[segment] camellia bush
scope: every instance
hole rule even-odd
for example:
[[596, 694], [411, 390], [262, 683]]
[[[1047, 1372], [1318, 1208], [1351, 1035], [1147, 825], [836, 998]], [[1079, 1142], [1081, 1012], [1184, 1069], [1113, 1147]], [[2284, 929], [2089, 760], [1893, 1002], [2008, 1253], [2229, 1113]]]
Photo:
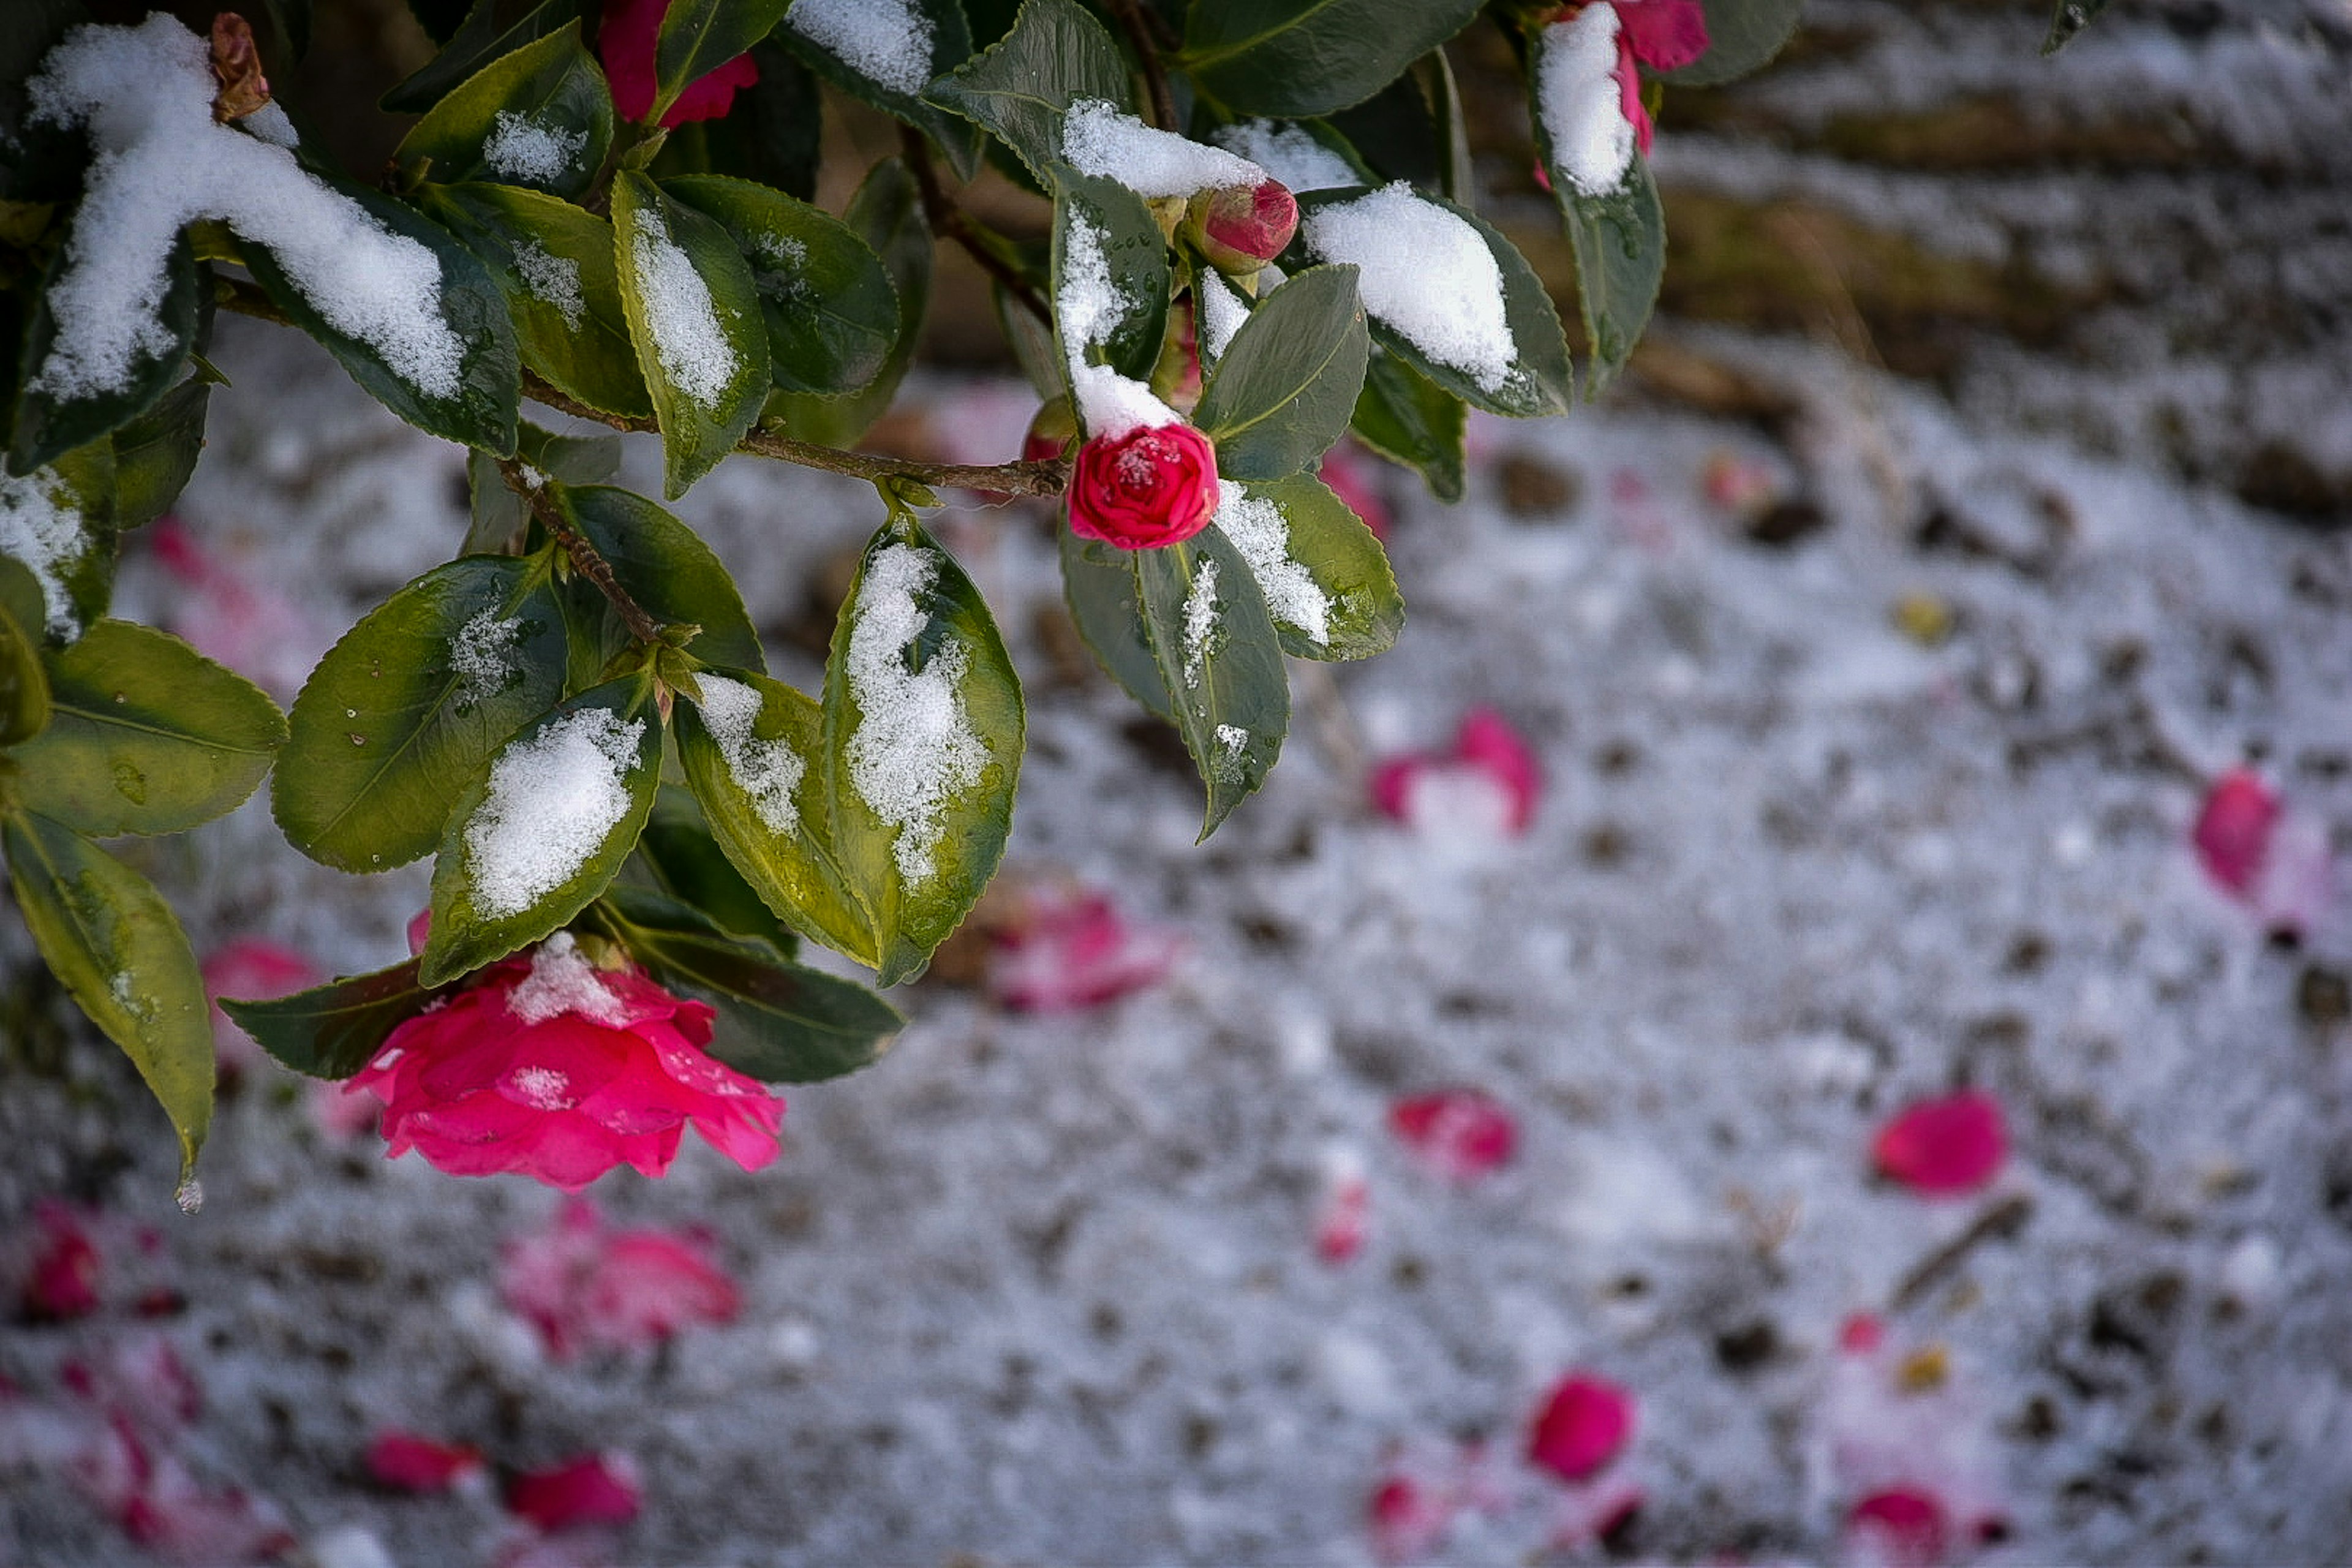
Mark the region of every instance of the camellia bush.
[[[285, 1066], [373, 1093], [389, 1144], [460, 1174], [517, 1170], [575, 1189], [620, 1163], [659, 1174], [688, 1124], [748, 1169], [773, 1158], [782, 1103], [767, 1085], [834, 1077], [872, 1062], [901, 1019], [877, 994], [795, 962], [799, 942], [824, 943], [896, 984], [916, 976], [979, 898], [1003, 855], [1024, 751], [1024, 699], [987, 605], [921, 521], [939, 486], [1060, 499], [1068, 606], [1106, 670], [1181, 736], [1205, 786], [1205, 837], [1265, 779], [1291, 708], [1285, 658], [1359, 659], [1390, 646], [1403, 612], [1380, 543], [1317, 470], [1349, 434], [1451, 499], [1462, 490], [1465, 415], [1554, 416], [1622, 368], [1653, 307], [1664, 249], [1646, 153], [1661, 90], [1752, 71], [1791, 34], [1800, 0], [411, 0], [439, 54], [383, 100], [406, 131], [372, 184], [337, 167], [268, 81], [307, 47], [310, 0], [267, 0], [254, 18], [93, 20], [79, 0], [12, 0], [0, 27], [0, 326], [9, 336], [0, 550], [0, 839], [30, 936], [67, 992], [137, 1066], [179, 1133], [187, 1202], [215, 1082], [206, 994], [167, 901], [101, 841], [184, 831], [235, 808], [268, 779], [276, 823], [305, 856], [360, 874], [435, 857], [429, 910], [405, 963], [228, 1012]], [[211, 398], [233, 395], [205, 354], [221, 310], [264, 318], [313, 337], [392, 415], [467, 448], [473, 518], [461, 551], [365, 615], [319, 663], [289, 710], [166, 633], [107, 615], [120, 540], [169, 509], [198, 459]], [[736, 587], [714, 553], [659, 501], [611, 485], [618, 440], [550, 434], [530, 406], [661, 438], [667, 500], [736, 453], [870, 479], [877, 525], [840, 611], [820, 691], [774, 681]], [[988, 273], [1003, 336], [1042, 399], [1025, 452], [994, 468], [922, 464], [856, 449], [913, 359], [938, 245], [961, 247]], [[1522, 63], [1536, 143], [1580, 270], [1582, 365], [1531, 268], [1479, 216], [1447, 40], [1473, 23], [1501, 27]], [[826, 90], [896, 118], [904, 152], [874, 165], [839, 216], [812, 205]], [[998, 233], [957, 200], [987, 167], [1039, 196], [1037, 234]]]

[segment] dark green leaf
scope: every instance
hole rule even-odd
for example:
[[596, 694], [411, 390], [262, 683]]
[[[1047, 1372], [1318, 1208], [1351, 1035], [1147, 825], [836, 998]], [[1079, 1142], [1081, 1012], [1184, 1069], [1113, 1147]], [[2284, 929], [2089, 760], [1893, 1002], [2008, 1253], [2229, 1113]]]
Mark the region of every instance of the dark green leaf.
[[690, 84], [752, 47], [782, 20], [792, 0], [671, 0], [658, 30], [655, 59], [656, 91], [646, 122], [656, 124]]
[[1440, 388], [1410, 365], [1375, 345], [1351, 425], [1358, 438], [1388, 459], [1420, 471], [1433, 496], [1448, 503], [1460, 500], [1465, 489], [1466, 408], [1460, 399]]
[[[614, 577], [650, 615], [664, 624], [692, 624], [703, 628], [689, 650], [704, 662], [764, 670], [764, 657], [755, 630], [730, 574], [708, 545], [685, 523], [645, 498], [614, 487], [562, 488], [556, 502], [612, 567]], [[607, 658], [627, 641], [623, 628], [619, 646], [607, 640], [603, 656]]]
[[409, 10], [425, 32], [436, 47], [447, 45], [460, 27], [469, 8], [465, 0], [408, 0]]
[[[1062, 363], [1106, 364], [1121, 375], [1139, 381], [1149, 378], [1162, 352], [1172, 285], [1166, 240], [1144, 199], [1118, 184], [1061, 166], [1055, 171], [1055, 199], [1053, 262], [1055, 326]], [[1083, 342], [1076, 338], [1077, 324], [1065, 320], [1062, 305], [1071, 293], [1066, 283], [1078, 255], [1105, 268], [1109, 294], [1122, 309], [1114, 321], [1094, 322]], [[1102, 295], [1098, 289], [1079, 291], [1091, 302]], [[1080, 229], [1088, 237], [1081, 250]]]
[[18, 563], [0, 557], [0, 574], [13, 580], [5, 597], [15, 604], [0, 603], [0, 746], [14, 746], [38, 734], [48, 721], [51, 710], [48, 686], [41, 660], [38, 630], [27, 631], [20, 616], [28, 593], [33, 612], [37, 613], [41, 603], [37, 585]]
[[326, 655], [299, 694], [289, 715], [291, 734], [272, 783], [273, 813], [289, 840], [311, 858], [346, 871], [378, 872], [411, 861], [441, 843], [453, 800], [478, 781], [492, 753], [523, 724], [558, 700], [565, 665], [563, 634], [544, 558], [469, 556], [432, 570], [398, 591], [362, 620]]
[[660, 180], [695, 172], [731, 175], [775, 187], [803, 200], [814, 199], [818, 174], [822, 124], [822, 92], [816, 78], [781, 45], [769, 39], [751, 50], [759, 76], [752, 87], [739, 89], [730, 112], [721, 119], [687, 123], [672, 131], [651, 171]]
[[1208, 789], [1202, 838], [1205, 839], [1241, 800], [1258, 787], [1278, 755], [1288, 723], [1289, 694], [1280, 640], [1250, 568], [1231, 543], [1213, 527], [1178, 545], [1128, 552], [1138, 584], [1141, 626], [1162, 686], [1172, 700], [1174, 721]]
[[426, 985], [439, 985], [546, 937], [567, 923], [610, 884], [636, 842], [659, 782], [663, 729], [646, 679], [634, 675], [583, 692], [526, 727], [496, 753], [486, 774], [457, 798], [432, 879], [432, 925], [419, 973]]
[[394, 153], [394, 162], [410, 179], [429, 178], [442, 184], [478, 180], [524, 186], [567, 198], [586, 193], [604, 163], [614, 134], [614, 105], [601, 68], [586, 51], [576, 19], [552, 34], [491, 62], [439, 101], [407, 134]]
[[[71, 238], [61, 247], [42, 284], [24, 344], [21, 384], [8, 454], [8, 472], [24, 476], [74, 448], [100, 438], [153, 407], [178, 380], [194, 342], [202, 310], [203, 274], [184, 237], [173, 244], [164, 266], [164, 286], [153, 324], [163, 340], [160, 347], [143, 347], [115, 390], [90, 389], [71, 384], [85, 379], [89, 370], [63, 361], [50, 366], [58, 330], [50, 308], [50, 291], [68, 276], [75, 253]], [[52, 367], [70, 387], [62, 394], [48, 378]]]
[[261, 1001], [223, 999], [222, 1008], [276, 1060], [297, 1072], [331, 1080], [347, 1079], [364, 1068], [400, 1024], [422, 1012], [434, 994], [418, 982], [420, 961], [413, 958], [392, 968], [342, 979], [288, 997]]
[[1100, 22], [1072, 0], [1024, 0], [1012, 31], [998, 43], [930, 87], [929, 100], [984, 127], [1016, 154], [1043, 188], [1051, 190], [1060, 156], [1063, 117], [1073, 102], [1101, 99], [1130, 111], [1134, 106], [1130, 79], [1118, 46]]
[[[506, 482], [496, 461], [478, 452], [468, 453], [467, 467], [471, 520], [462, 554], [509, 554], [520, 552], [530, 518], [523, 501]], [[620, 436], [558, 437], [525, 421], [519, 431], [517, 457], [522, 464], [564, 484], [579, 487], [609, 481], [618, 470], [622, 445]]]
[[797, 952], [798, 937], [780, 921], [732, 864], [715, 838], [691, 793], [675, 784], [663, 784], [637, 847], [638, 860], [659, 890], [697, 910], [733, 935], [766, 943], [787, 959]]
[[[1692, 65], [1663, 75], [1665, 81], [1683, 86], [1715, 86], [1750, 74], [1771, 59], [1792, 36], [1801, 18], [1804, 0], [1701, 0], [1709, 36], [1709, 47]], [[2105, 0], [2094, 0], [2089, 8], [2095, 12]]]
[[379, 107], [393, 113], [415, 114], [425, 112], [490, 62], [527, 45], [561, 30], [585, 14], [587, 0], [541, 0], [507, 26], [501, 26], [501, 12], [510, 16], [516, 6], [509, 0], [477, 0], [460, 26], [434, 59], [385, 94]]
[[1645, 160], [1636, 153], [1620, 186], [1598, 197], [1582, 195], [1556, 165], [1549, 175], [1577, 266], [1581, 307], [1592, 359], [1586, 379], [1586, 396], [1595, 396], [1625, 364], [1653, 311], [1664, 269], [1666, 246], [1663, 209]]
[[798, 29], [794, 16], [788, 14], [774, 37], [813, 69], [845, 92], [908, 123], [928, 135], [944, 153], [961, 179], [969, 181], [978, 173], [982, 136], [950, 104], [944, 109], [924, 97], [933, 79], [964, 65], [971, 52], [971, 37], [961, 5], [954, 0], [901, 0], [898, 9], [916, 11], [929, 26], [929, 58], [922, 69], [902, 76], [894, 66], [889, 80], [879, 79]]
[[114, 459], [110, 444], [101, 441], [76, 449], [22, 479], [0, 477], [0, 517], [11, 524], [0, 539], [0, 557], [15, 558], [37, 582], [42, 596], [42, 615], [24, 620], [23, 628], [55, 644], [66, 641], [105, 613], [110, 598], [116, 563]]
[[1388, 650], [1402, 626], [1404, 609], [1382, 546], [1352, 510], [1317, 477], [1302, 472], [1269, 485], [1245, 484], [1240, 506], [1229, 498], [1214, 525], [1249, 563], [1287, 654], [1319, 660], [1359, 659]]
[[13, 886], [27, 928], [47, 965], [82, 1010], [128, 1055], [164, 1110], [180, 1140], [183, 1181], [190, 1174], [209, 1126], [215, 1070], [209, 1011], [198, 966], [176, 916], [151, 884], [64, 826], [35, 815], [10, 813], [0, 825]]
[[1102, 542], [1083, 539], [1066, 527], [1058, 531], [1066, 603], [1081, 635], [1104, 669], [1147, 710], [1174, 724], [1177, 707], [1161, 675], [1146, 627], [1133, 552]]
[[1255, 306], [1229, 342], [1203, 390], [1192, 422], [1215, 444], [1220, 474], [1230, 479], [1272, 480], [1297, 473], [1313, 464], [1345, 434], [1365, 376], [1370, 343], [1352, 266], [1326, 266], [1301, 271], [1274, 289]]
[[[1421, 188], [1459, 199], [1449, 182], [1449, 110], [1433, 100], [1430, 89], [1433, 75], [1423, 68], [1429, 59], [1443, 60], [1442, 53], [1433, 53], [1364, 102], [1328, 116], [1322, 123], [1344, 139], [1354, 162], [1360, 163], [1378, 177], [1363, 182], [1369, 185], [1403, 179]], [[1444, 79], [1450, 88], [1450, 73]]]
[[934, 243], [923, 216], [919, 187], [906, 165], [895, 157], [875, 164], [845, 212], [845, 224], [877, 253], [893, 282], [898, 311], [894, 347], [878, 374], [862, 391], [837, 397], [776, 392], [767, 402], [762, 423], [778, 426], [795, 438], [837, 447], [851, 447], [888, 407], [915, 352], [929, 300]]
[[1299, 118], [1327, 114], [1367, 100], [1402, 73], [1414, 59], [1445, 41], [1476, 16], [1478, 0], [1195, 0], [1190, 10], [1182, 52], [1174, 59], [1203, 93], [1236, 114]]
[[[2057, 0], [2050, 29], [2042, 48], [2044, 57], [2059, 51], [2105, 10], [2108, 0]], [[1793, 11], [1801, 4], [1801, 0], [1790, 0], [1790, 8]]]
[[749, 264], [718, 222], [668, 198], [644, 175], [625, 169], [614, 180], [613, 201], [620, 284], [639, 368], [651, 395], [664, 440], [666, 494], [674, 500], [733, 449], [757, 419], [770, 387], [771, 367], [759, 299]]
[[385, 228], [426, 246], [439, 261], [442, 316], [462, 351], [453, 385], [416, 385], [394, 372], [375, 347], [329, 324], [261, 244], [242, 247], [247, 266], [272, 300], [299, 328], [323, 344], [365, 390], [397, 415], [433, 435], [505, 456], [513, 453], [520, 395], [520, 360], [503, 297], [478, 259], [449, 233], [409, 207], [362, 186], [334, 181], [336, 190], [356, 201]]
[[667, 193], [721, 224], [749, 262], [767, 329], [774, 385], [787, 391], [823, 394], [851, 393], [873, 381], [896, 342], [899, 304], [888, 274], [874, 250], [841, 222], [820, 209], [771, 188], [723, 176], [691, 176], [672, 180], [663, 186]]
[[637, 363], [615, 266], [615, 240], [611, 224], [569, 203], [534, 191], [485, 183], [427, 189], [426, 205], [481, 260], [507, 300], [523, 363], [562, 393], [604, 412], [639, 419], [654, 410]]
[[210, 384], [199, 376], [192, 376], [166, 394], [152, 409], [118, 428], [113, 435], [117, 527], [124, 531], [142, 526], [169, 510], [191, 478], [205, 443]]
[[[263, 57], [283, 72], [308, 54], [313, 32], [313, 0], [261, 0], [261, 7], [277, 37], [264, 41], [264, 47], [269, 51]], [[279, 46], [270, 49], [271, 43]]]

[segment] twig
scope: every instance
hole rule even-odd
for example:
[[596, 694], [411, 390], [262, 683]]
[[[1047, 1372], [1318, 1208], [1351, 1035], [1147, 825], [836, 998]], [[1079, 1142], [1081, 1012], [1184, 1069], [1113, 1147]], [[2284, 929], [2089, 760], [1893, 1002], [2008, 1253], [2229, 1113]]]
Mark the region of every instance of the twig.
[[906, 160], [916, 179], [925, 217], [933, 233], [954, 240], [989, 276], [1049, 328], [1052, 324], [1050, 310], [1033, 286], [987, 244], [986, 238], [940, 185], [926, 138], [911, 127], [900, 127]]
[[[1039, 497], [1057, 497], [1065, 489], [1071, 463], [1066, 458], [985, 466], [930, 463], [831, 447], [756, 429], [739, 442], [736, 450], [867, 480], [899, 477], [927, 485]], [[526, 369], [522, 378], [523, 395], [557, 411], [625, 432], [659, 433], [656, 421], [609, 413], [575, 401]], [[243, 279], [219, 279], [219, 303], [235, 312], [290, 326], [291, 321], [257, 287]]]
[[575, 567], [607, 598], [638, 643], [651, 643], [658, 639], [662, 626], [615, 579], [610, 564], [545, 496], [543, 477], [530, 472], [518, 458], [496, 459], [504, 481], [559, 542], [563, 544]]
[[1161, 130], [1179, 131], [1172, 96], [1160, 56], [1160, 42], [1154, 37], [1145, 8], [1136, 0], [1106, 0], [1106, 5], [1123, 27], [1143, 69], [1156, 123]]
[[1929, 1253], [1906, 1273], [1890, 1298], [1890, 1310], [1900, 1310], [1916, 1301], [1987, 1240], [2012, 1236], [2030, 1219], [2033, 1207], [2032, 1198], [2019, 1193], [1989, 1206], [1949, 1241]]

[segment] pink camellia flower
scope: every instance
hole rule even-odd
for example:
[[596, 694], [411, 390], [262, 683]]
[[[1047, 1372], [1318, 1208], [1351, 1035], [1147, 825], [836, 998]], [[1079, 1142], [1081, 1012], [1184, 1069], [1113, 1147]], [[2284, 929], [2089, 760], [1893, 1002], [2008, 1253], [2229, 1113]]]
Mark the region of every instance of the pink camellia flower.
[[1209, 523], [1222, 500], [1214, 448], [1207, 437], [1187, 424], [1140, 426], [1118, 437], [1093, 437], [1080, 447], [1067, 490], [1067, 514], [1074, 533], [1130, 550], [1158, 548], [1189, 540]]
[[2005, 1160], [2007, 1142], [2001, 1105], [1993, 1096], [1980, 1091], [1965, 1091], [1911, 1104], [1885, 1123], [1872, 1141], [1872, 1157], [1875, 1169], [1891, 1179], [1923, 1194], [1948, 1195], [1974, 1192], [1990, 1181]]
[[438, 1494], [463, 1487], [487, 1473], [482, 1452], [469, 1445], [449, 1444], [398, 1428], [381, 1431], [370, 1443], [363, 1460], [367, 1472], [375, 1482], [391, 1489], [420, 1495]]
[[501, 1295], [509, 1308], [535, 1325], [550, 1354], [562, 1361], [584, 1351], [627, 1351], [657, 1343], [697, 1323], [730, 1323], [740, 1310], [740, 1295], [733, 1280], [717, 1263], [705, 1238], [650, 1229], [607, 1230], [594, 1204], [577, 1198], [566, 1204], [551, 1231], [509, 1241], [502, 1249]]
[[400, 1024], [345, 1091], [365, 1090], [382, 1100], [389, 1158], [416, 1148], [428, 1163], [453, 1175], [518, 1172], [574, 1193], [620, 1163], [656, 1177], [667, 1172], [689, 1121], [706, 1141], [749, 1171], [774, 1160], [784, 1102], [762, 1086], [707, 1056], [714, 1015], [709, 1005], [672, 996], [625, 959], [612, 970], [593, 966], [568, 932], [557, 932], [532, 953], [495, 963], [445, 1003]]
[[1635, 1423], [1635, 1403], [1631, 1394], [1612, 1382], [1591, 1373], [1577, 1373], [1565, 1376], [1551, 1391], [1530, 1428], [1527, 1445], [1528, 1460], [1567, 1481], [1580, 1481], [1596, 1473], [1618, 1456], [1631, 1439]]
[[1374, 805], [1382, 813], [1425, 834], [1455, 833], [1466, 827], [1494, 836], [1522, 835], [1530, 825], [1540, 790], [1540, 772], [1532, 752], [1513, 727], [1492, 709], [1479, 707], [1465, 715], [1450, 751], [1390, 759], [1375, 769], [1369, 783]]
[[1044, 887], [1026, 890], [1016, 911], [996, 929], [986, 977], [991, 993], [1003, 1004], [1016, 1010], [1040, 1012], [1076, 1011], [1098, 1005], [1160, 983], [1189, 944], [1180, 932], [1128, 921], [1104, 893], [1085, 889]]
[[21, 1294], [25, 1315], [37, 1321], [65, 1321], [92, 1313], [100, 1306], [101, 1256], [87, 1225], [70, 1206], [55, 1199], [43, 1199], [36, 1205], [33, 1217], [39, 1237]]
[[1711, 42], [1699, 0], [1598, 0], [1613, 7], [1618, 16], [1616, 75], [1623, 116], [1633, 125], [1638, 147], [1646, 155], [1652, 149], [1655, 128], [1641, 97], [1640, 65], [1662, 71], [1676, 69], [1696, 61]]
[[1298, 222], [1298, 208], [1290, 190], [1270, 177], [1254, 185], [1204, 190], [1192, 196], [1187, 209], [1184, 232], [1204, 258], [1223, 273], [1252, 277], [1289, 247]]
[[[670, 0], [605, 0], [597, 47], [617, 110], [625, 121], [642, 121], [650, 111], [656, 93], [656, 49], [659, 29]], [[720, 118], [729, 112], [736, 91], [758, 83], [757, 66], [748, 53], [740, 55], [690, 83], [660, 121], [664, 130], [687, 123]]]
[[642, 1508], [642, 1484], [635, 1463], [624, 1453], [583, 1456], [546, 1470], [521, 1474], [510, 1479], [504, 1491], [508, 1510], [544, 1531], [554, 1531], [583, 1524], [625, 1524], [635, 1519]]
[[1848, 1512], [1847, 1530], [1865, 1560], [1890, 1568], [1935, 1568], [1945, 1560], [1950, 1531], [1945, 1508], [1937, 1495], [1918, 1486], [1898, 1485], [1874, 1491], [1857, 1501]]
[[305, 957], [289, 947], [261, 939], [248, 938], [234, 941], [215, 951], [202, 964], [202, 974], [210, 1005], [216, 1061], [223, 1073], [240, 1073], [258, 1065], [262, 1053], [250, 1037], [232, 1021], [219, 1005], [222, 997], [241, 1000], [274, 1000], [310, 988], [327, 978]]
[[1391, 1132], [1423, 1163], [1451, 1181], [1467, 1184], [1489, 1175], [1510, 1162], [1516, 1150], [1518, 1128], [1510, 1111], [1494, 1098], [1475, 1089], [1451, 1089], [1399, 1099], [1389, 1109], [1388, 1121]]

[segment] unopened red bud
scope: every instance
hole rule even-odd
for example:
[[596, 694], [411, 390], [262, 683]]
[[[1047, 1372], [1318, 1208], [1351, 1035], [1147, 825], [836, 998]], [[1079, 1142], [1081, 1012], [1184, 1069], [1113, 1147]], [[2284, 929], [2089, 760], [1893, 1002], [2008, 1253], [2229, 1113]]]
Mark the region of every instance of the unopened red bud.
[[1202, 192], [1193, 197], [1187, 216], [1186, 233], [1205, 258], [1223, 273], [1251, 276], [1286, 249], [1297, 226], [1297, 206], [1288, 188], [1269, 178], [1252, 187], [1235, 186]]

